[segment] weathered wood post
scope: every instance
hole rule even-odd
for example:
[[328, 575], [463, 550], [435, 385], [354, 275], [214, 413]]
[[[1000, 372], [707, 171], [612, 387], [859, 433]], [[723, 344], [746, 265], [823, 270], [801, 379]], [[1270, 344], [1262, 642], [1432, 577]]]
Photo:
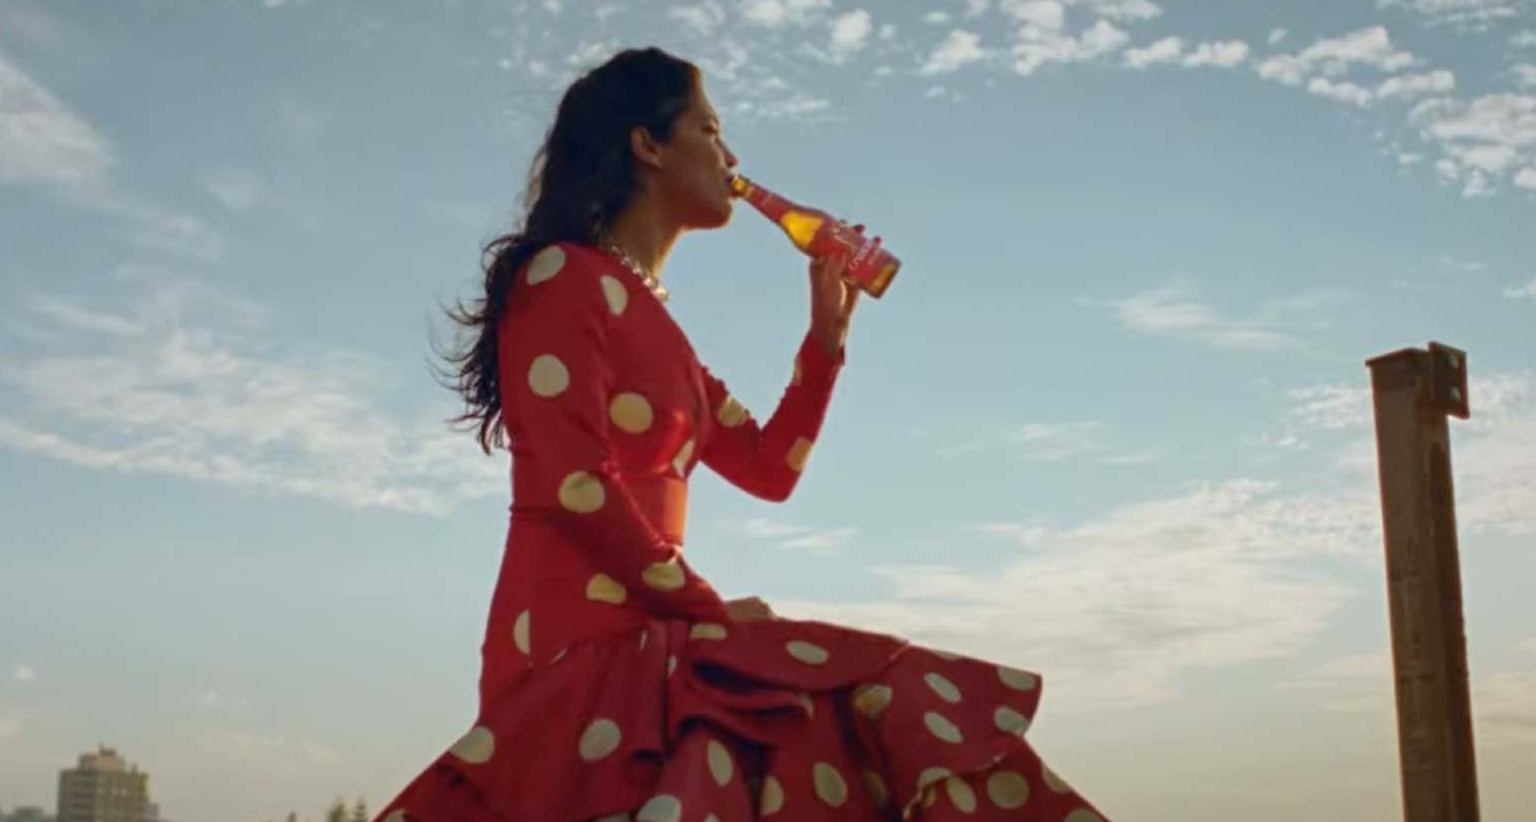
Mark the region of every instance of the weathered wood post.
[[1372, 382], [1396, 698], [1402, 797], [1405, 822], [1477, 822], [1479, 815], [1460, 572], [1447, 416], [1469, 417], [1465, 353], [1450, 347], [1431, 342], [1426, 349], [1403, 349], [1367, 361]]

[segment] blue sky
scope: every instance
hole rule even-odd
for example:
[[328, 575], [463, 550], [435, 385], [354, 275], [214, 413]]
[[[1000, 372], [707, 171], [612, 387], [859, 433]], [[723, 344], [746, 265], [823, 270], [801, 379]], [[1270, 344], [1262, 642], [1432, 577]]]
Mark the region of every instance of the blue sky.
[[[1386, 619], [1366, 358], [1435, 338], [1469, 351], [1474, 418], [1453, 424], [1479, 763], [1487, 818], [1513, 818], [1536, 760], [1536, 556], [1536, 221], [1536, 4], [1528, 0], [1312, 0], [1282, 4], [1117, 0], [883, 2], [757, 0], [692, 3], [252, 1], [157, 4], [0, 0], [0, 625], [0, 807], [53, 803], [55, 772], [103, 742], [143, 766], [169, 819], [240, 822], [318, 811], [336, 794], [384, 801], [472, 720], [480, 633], [505, 525], [508, 465], [442, 424], [458, 407], [430, 374], [431, 339], [450, 333], [436, 307], [473, 291], [479, 245], [510, 221], [531, 152], [564, 81], [618, 45], [660, 43], [700, 62], [743, 170], [780, 191], [868, 224], [907, 264], [885, 299], [862, 304], [837, 400], [799, 493], [781, 506], [752, 501], [702, 472], [695, 483], [689, 557], [729, 595], [762, 594], [785, 613], [891, 631], [1042, 672], [1047, 695], [1033, 736], [1055, 764], [1119, 819], [1399, 819]], [[726, 230], [685, 238], [665, 271], [675, 313], [711, 366], [760, 414], [778, 397], [806, 317], [804, 263], [768, 225], [743, 211]]]

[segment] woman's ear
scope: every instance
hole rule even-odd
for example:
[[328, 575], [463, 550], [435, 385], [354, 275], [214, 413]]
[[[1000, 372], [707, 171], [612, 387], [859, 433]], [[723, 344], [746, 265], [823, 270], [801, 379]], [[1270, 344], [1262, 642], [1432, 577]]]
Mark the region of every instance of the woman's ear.
[[637, 126], [630, 131], [631, 150], [637, 162], [644, 167], [658, 170], [663, 166], [661, 146], [648, 129], [643, 126]]

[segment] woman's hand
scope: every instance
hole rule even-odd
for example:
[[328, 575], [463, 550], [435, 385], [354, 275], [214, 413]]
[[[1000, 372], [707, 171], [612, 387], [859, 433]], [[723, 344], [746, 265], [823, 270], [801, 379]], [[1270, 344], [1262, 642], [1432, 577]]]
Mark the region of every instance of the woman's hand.
[[[858, 287], [844, 280], [847, 261], [847, 252], [813, 258], [809, 267], [812, 294], [811, 299], [811, 332], [830, 355], [836, 356], [844, 344], [852, 315], [861, 293]], [[853, 226], [855, 233], [862, 234], [864, 226]]]
[[728, 614], [733, 621], [745, 621], [766, 620], [774, 618], [774, 614], [766, 602], [755, 596], [740, 599], [730, 600], [725, 603]]

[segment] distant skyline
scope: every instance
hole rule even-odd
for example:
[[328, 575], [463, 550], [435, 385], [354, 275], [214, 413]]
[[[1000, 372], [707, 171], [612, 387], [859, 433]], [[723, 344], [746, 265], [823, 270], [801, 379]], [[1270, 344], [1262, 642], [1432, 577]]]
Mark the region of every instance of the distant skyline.
[[[150, 792], [175, 822], [259, 822], [347, 797], [381, 804], [473, 719], [480, 636], [506, 524], [508, 465], [443, 423], [460, 408], [433, 380], [431, 344], [451, 333], [439, 307], [474, 291], [480, 245], [511, 225], [530, 157], [565, 82], [621, 45], [659, 44], [698, 61], [743, 171], [780, 192], [868, 225], [906, 264], [884, 300], [863, 302], [825, 431], [795, 498], [778, 507], [745, 498], [705, 472], [692, 485], [689, 559], [727, 595], [763, 595], [779, 612], [885, 630], [1041, 673], [1045, 693], [1033, 740], [1115, 820], [1400, 819], [1384, 579], [1366, 358], [1435, 339], [1468, 351], [1473, 417], [1451, 424], [1484, 817], [1507, 820], [1536, 800], [1536, 604], [1526, 591], [1536, 559], [1536, 0], [1356, 0], [1261, 4], [1187, 0], [694, 0], [687, 2], [248, 0], [170, 4], [0, 0], [0, 573], [0, 807], [52, 805], [57, 771], [100, 743], [116, 747], [151, 774]], [[664, 271], [674, 313], [705, 360], [759, 416], [780, 396], [806, 316], [804, 258], [745, 209], [724, 230], [684, 238]]]

